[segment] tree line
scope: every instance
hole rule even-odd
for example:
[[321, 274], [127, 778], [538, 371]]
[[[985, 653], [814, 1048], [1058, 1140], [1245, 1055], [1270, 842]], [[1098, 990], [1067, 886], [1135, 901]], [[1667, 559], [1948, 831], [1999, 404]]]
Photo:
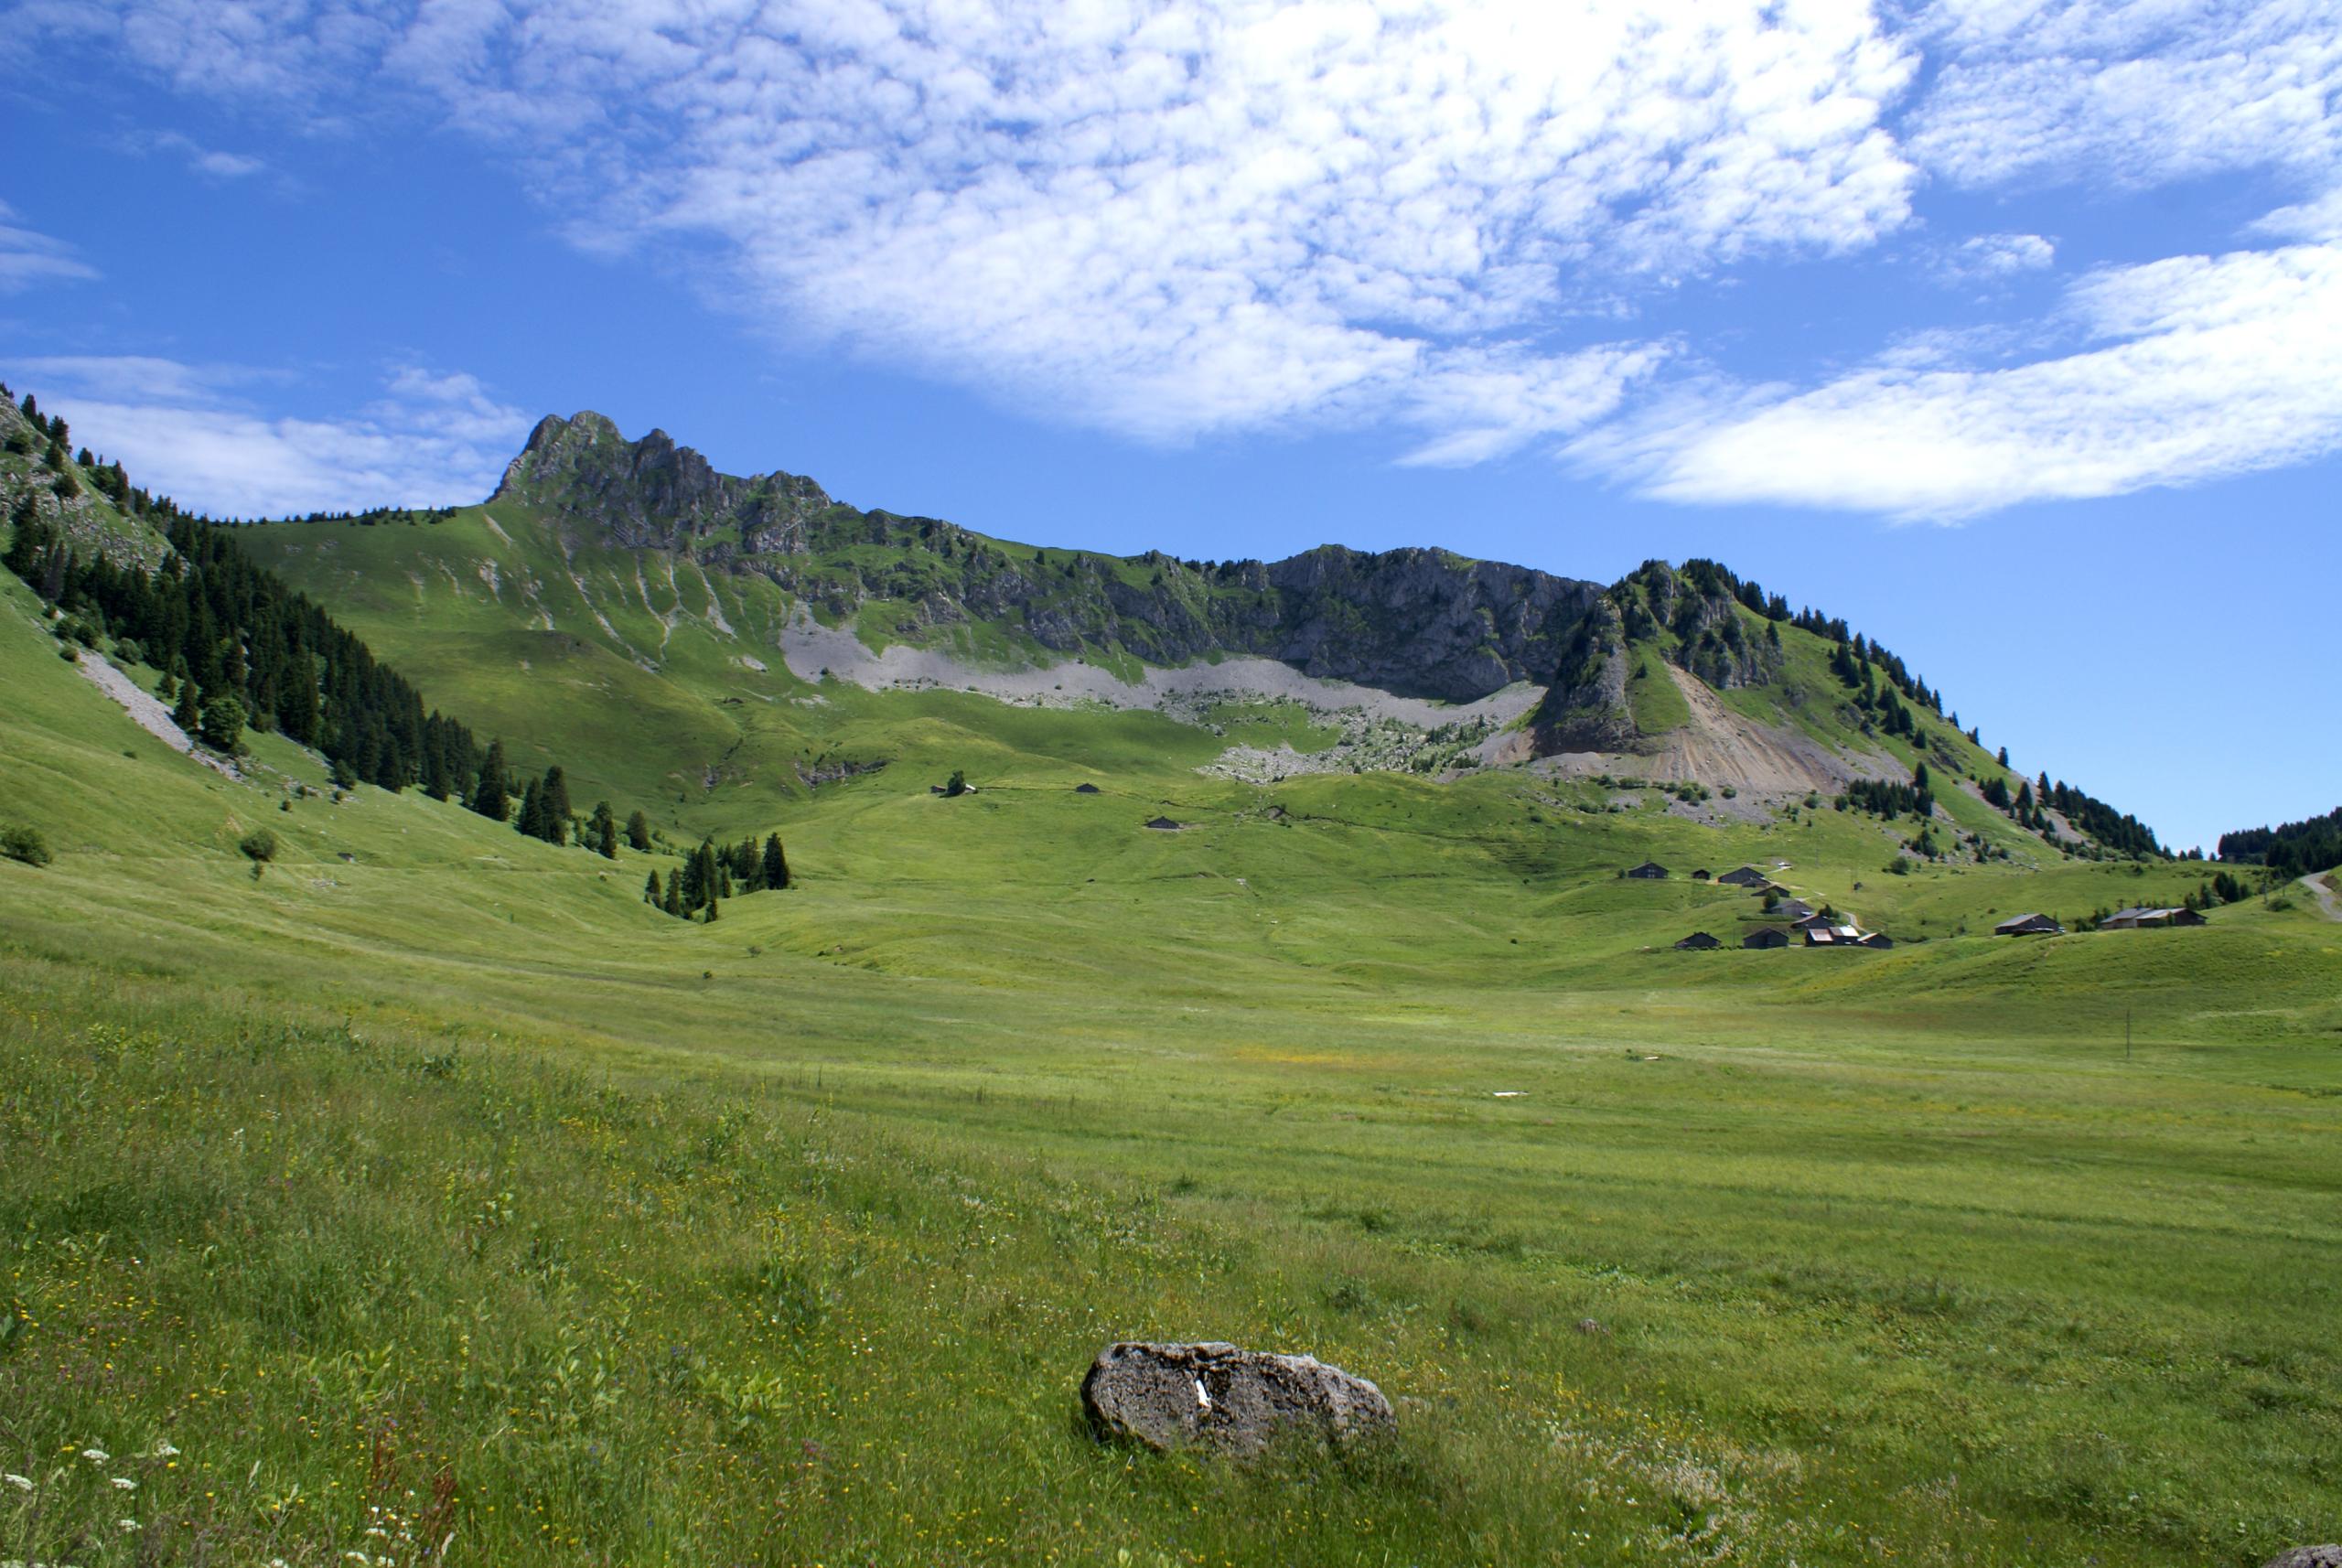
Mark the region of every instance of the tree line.
[[[364, 781], [395, 792], [413, 786], [554, 846], [575, 843], [616, 860], [620, 843], [645, 854], [654, 849], [653, 831], [639, 809], [621, 826], [610, 803], [599, 800], [582, 822], [574, 810], [564, 768], [555, 763], [536, 778], [515, 774], [500, 737], [483, 750], [464, 724], [425, 707], [419, 692], [315, 604], [242, 551], [231, 530], [129, 485], [118, 464], [97, 466], [89, 481], [126, 513], [145, 518], [163, 532], [172, 551], [153, 572], [118, 564], [100, 551], [83, 554], [44, 514], [36, 490], [23, 489], [10, 507], [11, 536], [0, 561], [64, 618], [60, 633], [93, 648], [106, 636], [124, 657], [164, 671], [159, 692], [182, 730], [231, 756], [242, 749], [244, 728], [279, 732], [327, 758], [338, 788]], [[754, 891], [790, 885], [785, 854], [777, 835], [721, 850], [704, 843], [654, 904], [689, 894], [691, 910], [703, 909], [736, 882]], [[57, 453], [69, 435], [63, 420], [43, 416], [28, 393], [20, 408], [27, 424]]]
[[2342, 807], [2326, 815], [2275, 826], [2241, 830], [2222, 834], [2217, 843], [2218, 857], [2224, 862], [2261, 865], [2279, 876], [2296, 877], [2342, 866]]

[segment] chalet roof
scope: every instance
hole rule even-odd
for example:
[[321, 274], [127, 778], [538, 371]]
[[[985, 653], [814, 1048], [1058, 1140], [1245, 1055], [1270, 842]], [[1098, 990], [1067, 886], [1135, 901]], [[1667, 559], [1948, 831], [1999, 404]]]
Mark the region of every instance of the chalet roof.
[[1632, 868], [1629, 874], [1655, 872], [1663, 875], [1667, 873], [1667, 868], [1654, 861], [1648, 861]]
[[1704, 931], [1697, 931], [1674, 944], [1677, 950], [1703, 950], [1717, 948], [1723, 945], [1717, 938]]
[[1744, 865], [1732, 871], [1720, 875], [1716, 879], [1723, 882], [1746, 886], [1760, 886], [1769, 879], [1752, 865]]
[[1742, 946], [1746, 947], [1777, 946], [1788, 945], [1789, 932], [1779, 928], [1767, 927], [1756, 929], [1744, 938]]
[[1075, 787], [1074, 793], [1095, 794], [1100, 793], [1099, 787], [1092, 783], [1083, 782]]
[[1996, 934], [2035, 928], [2056, 928], [2057, 922], [2047, 916], [2036, 912], [2028, 912], [2000, 922], [1994, 929]]
[[1176, 831], [1185, 825], [1180, 822], [1164, 816], [1158, 816], [1144, 823], [1145, 828], [1162, 831]]

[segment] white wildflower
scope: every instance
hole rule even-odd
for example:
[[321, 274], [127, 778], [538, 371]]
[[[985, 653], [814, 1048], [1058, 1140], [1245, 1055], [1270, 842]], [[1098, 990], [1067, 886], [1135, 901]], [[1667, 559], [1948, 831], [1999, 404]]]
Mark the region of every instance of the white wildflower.
[[167, 1440], [156, 1442], [151, 1452], [150, 1457], [167, 1459], [178, 1455], [181, 1451], [172, 1444]]
[[124, 1519], [117, 1521], [120, 1530], [126, 1533], [135, 1532], [141, 1528], [139, 1521], [134, 1519]]
[[101, 1449], [91, 1447], [81, 1451], [81, 1456], [95, 1464], [104, 1464], [112, 1456]]
[[[13, 1473], [7, 1473], [5, 1477], [5, 1483], [22, 1491], [29, 1492], [35, 1489], [35, 1485], [29, 1477]], [[7, 1564], [0, 1563], [0, 1568], [8, 1568]]]
[[135, 1480], [128, 1477], [113, 1477], [111, 1483], [115, 1488], [126, 1491], [136, 1490], [138, 1484]]

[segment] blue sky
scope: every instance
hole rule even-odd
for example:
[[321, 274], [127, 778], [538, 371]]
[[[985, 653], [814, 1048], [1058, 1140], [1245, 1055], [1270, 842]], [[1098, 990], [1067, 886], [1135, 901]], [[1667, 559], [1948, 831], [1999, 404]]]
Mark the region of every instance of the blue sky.
[[718, 0], [26, 0], [0, 5], [0, 372], [148, 483], [224, 515], [479, 498], [540, 413], [598, 408], [633, 434], [659, 424], [733, 471], [804, 471], [855, 504], [940, 515], [1014, 538], [1209, 557], [1427, 542], [1606, 580], [1649, 556], [1710, 555], [1894, 647], [2012, 756], [2139, 812], [2176, 845], [2342, 804], [2342, 728], [2329, 720], [2342, 500], [2342, 5], [1984, 0], [1933, 5], [1174, 4]]

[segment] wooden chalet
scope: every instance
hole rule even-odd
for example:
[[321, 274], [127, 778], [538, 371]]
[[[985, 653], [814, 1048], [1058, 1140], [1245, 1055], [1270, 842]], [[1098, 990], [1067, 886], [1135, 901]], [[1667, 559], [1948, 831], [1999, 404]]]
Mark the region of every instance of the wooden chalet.
[[1646, 879], [1665, 879], [1671, 875], [1668, 868], [1652, 861], [1648, 861], [1627, 871], [1624, 875], [1628, 878]]
[[1081, 794], [1093, 795], [1101, 792], [1098, 786], [1088, 782], [1084, 782], [1076, 786], [1073, 792]]
[[1735, 869], [1721, 875], [1716, 879], [1720, 884], [1755, 888], [1761, 888], [1770, 880], [1767, 876], [1752, 866], [1745, 865]]
[[1692, 874], [1692, 880], [1705, 882], [1711, 880], [1711, 873], [1704, 868], [1695, 870]]
[[1744, 938], [1741, 945], [1746, 949], [1779, 949], [1790, 946], [1790, 936], [1783, 929], [1767, 927], [1756, 929]]
[[1705, 931], [1696, 931], [1674, 944], [1676, 950], [1709, 950], [1724, 946], [1719, 939]]
[[1993, 928], [1996, 936], [2061, 935], [2064, 929], [2054, 918], [2039, 913], [2026, 913], [2001, 922]]
[[1799, 898], [1789, 897], [1783, 899], [1771, 910], [1767, 912], [1768, 917], [1794, 922], [1812, 918], [1816, 912], [1812, 906]]
[[2208, 923], [2196, 910], [2182, 908], [2133, 908], [2116, 911], [2100, 922], [2099, 929], [2112, 930], [2173, 927], [2199, 927]]
[[1144, 824], [1147, 829], [1158, 831], [1172, 832], [1180, 830], [1185, 824], [1164, 816], [1158, 816]]
[[1863, 934], [1852, 925], [1832, 925], [1826, 923], [1803, 929], [1804, 945], [1810, 948], [1852, 949], [1866, 946]]

